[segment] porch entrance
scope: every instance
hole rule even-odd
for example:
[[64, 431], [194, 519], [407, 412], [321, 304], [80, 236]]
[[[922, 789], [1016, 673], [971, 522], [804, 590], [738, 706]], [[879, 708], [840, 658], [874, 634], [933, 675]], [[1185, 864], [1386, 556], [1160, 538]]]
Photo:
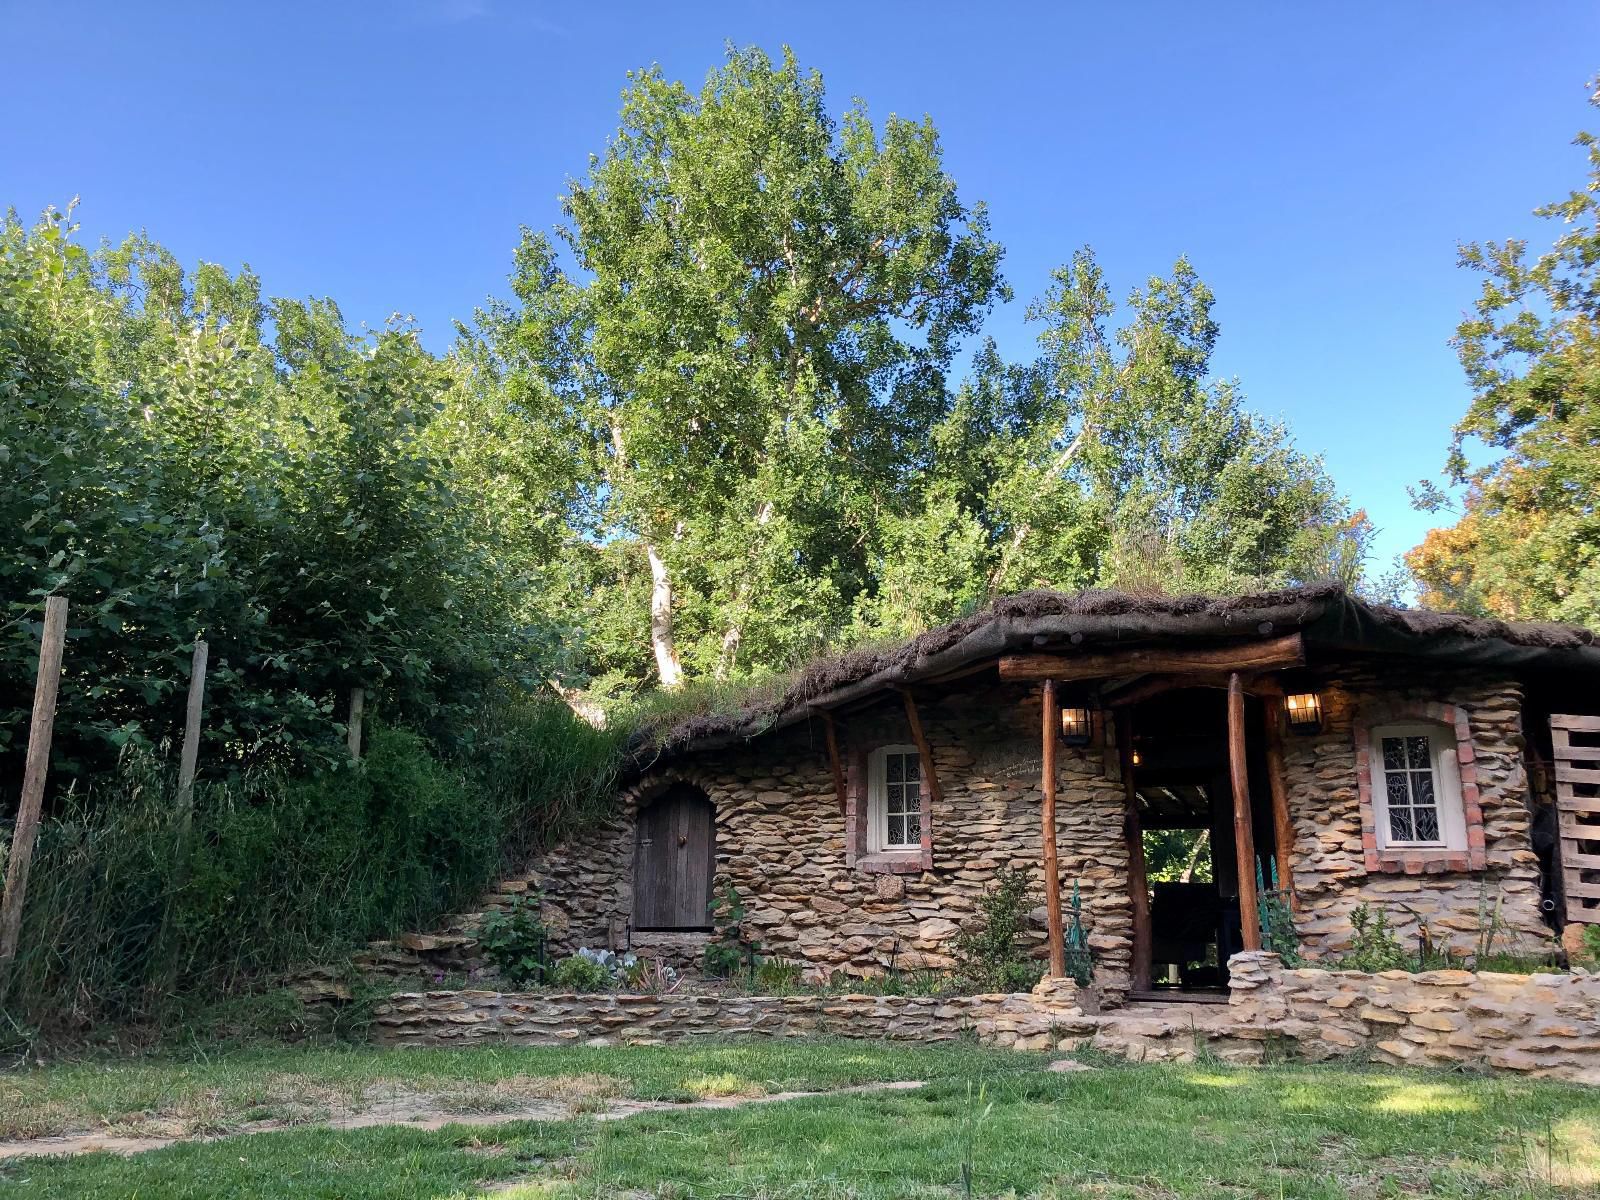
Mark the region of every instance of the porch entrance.
[[715, 855], [714, 806], [702, 791], [687, 784], [676, 784], [639, 812], [636, 825], [633, 926], [637, 930], [709, 930]]
[[[1132, 999], [1223, 999], [1226, 995], [1228, 958], [1242, 949], [1239, 869], [1229, 755], [1226, 693], [1218, 689], [1186, 688], [1167, 692], [1127, 707], [1123, 726], [1132, 732], [1129, 838], [1137, 838], [1144, 855], [1147, 929], [1135, 931], [1135, 987]], [[1269, 881], [1276, 851], [1265, 755], [1265, 714], [1260, 701], [1246, 696], [1245, 724], [1251, 824], [1256, 857]], [[1137, 871], [1129, 886], [1138, 887]]]

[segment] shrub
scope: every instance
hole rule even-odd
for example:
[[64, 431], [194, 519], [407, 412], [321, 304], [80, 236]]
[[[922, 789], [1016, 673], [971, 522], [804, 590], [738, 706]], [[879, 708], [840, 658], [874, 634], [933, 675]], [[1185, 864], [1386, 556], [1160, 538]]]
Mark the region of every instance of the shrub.
[[1350, 919], [1355, 935], [1349, 949], [1333, 963], [1339, 968], [1369, 972], [1410, 968], [1413, 962], [1390, 925], [1385, 910], [1362, 903], [1352, 910]]
[[601, 962], [581, 951], [559, 961], [552, 972], [551, 983], [559, 989], [577, 992], [601, 992], [609, 990], [615, 982], [613, 973]]
[[979, 902], [979, 916], [976, 923], [962, 929], [955, 939], [957, 970], [965, 985], [979, 991], [1012, 992], [1030, 990], [1043, 975], [1042, 964], [1030, 957], [1021, 942], [1021, 936], [1034, 901], [1027, 875], [1023, 872], [1002, 867]]
[[755, 974], [755, 984], [758, 990], [778, 994], [792, 993], [800, 986], [803, 969], [801, 964], [778, 958], [763, 959], [757, 964]]
[[486, 958], [504, 980], [518, 988], [533, 986], [543, 982], [549, 970], [547, 955], [547, 931], [541, 919], [542, 895], [538, 892], [514, 898], [507, 910], [487, 913], [479, 930], [478, 939]]
[[707, 975], [716, 978], [730, 978], [742, 970], [748, 969], [754, 976], [759, 944], [743, 934], [743, 923], [746, 911], [737, 889], [728, 882], [721, 893], [714, 897], [710, 905], [710, 914], [716, 933], [714, 939], [707, 944], [704, 954], [704, 970]]
[[[90, 794], [68, 793], [41, 827], [32, 869], [19, 956], [0, 997], [0, 1028], [54, 1037], [128, 1023], [158, 1024], [182, 995], [202, 992], [218, 997], [259, 985], [285, 969], [337, 956], [368, 940], [426, 926], [477, 894], [501, 866], [509, 805], [486, 788], [468, 764], [445, 764], [414, 733], [372, 725], [365, 760], [295, 780], [271, 772], [248, 772], [229, 782], [200, 782], [195, 791], [192, 831], [182, 836], [169, 766], [145, 752], [130, 750]], [[537, 806], [537, 782], [520, 783], [517, 802]], [[575, 773], [551, 783], [551, 788], [576, 788]]]

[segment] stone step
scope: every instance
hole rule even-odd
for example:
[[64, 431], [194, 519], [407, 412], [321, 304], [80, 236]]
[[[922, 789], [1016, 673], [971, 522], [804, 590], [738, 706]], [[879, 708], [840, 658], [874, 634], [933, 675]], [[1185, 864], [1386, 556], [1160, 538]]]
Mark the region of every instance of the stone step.
[[400, 938], [400, 944], [406, 948], [420, 953], [461, 948], [476, 944], [477, 938], [463, 934], [441, 933], [437, 934], [407, 933]]

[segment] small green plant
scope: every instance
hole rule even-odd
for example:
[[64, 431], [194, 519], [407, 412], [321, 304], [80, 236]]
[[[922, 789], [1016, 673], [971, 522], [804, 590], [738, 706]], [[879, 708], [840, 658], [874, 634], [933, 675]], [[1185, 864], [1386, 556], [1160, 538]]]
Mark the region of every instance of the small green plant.
[[957, 970], [964, 983], [978, 991], [1015, 992], [1030, 990], [1042, 976], [1041, 963], [1029, 957], [1021, 942], [1021, 936], [1034, 899], [1026, 873], [1002, 867], [995, 873], [993, 882], [978, 903], [979, 914], [976, 923], [962, 929], [955, 939]]
[[799, 990], [803, 971], [802, 964], [775, 957], [760, 960], [756, 968], [755, 985], [757, 990], [773, 994], [790, 994]]
[[1263, 948], [1279, 955], [1284, 967], [1295, 968], [1303, 965], [1298, 934], [1294, 925], [1292, 909], [1287, 896], [1280, 884], [1276, 860], [1272, 859], [1270, 871], [1270, 888], [1264, 879], [1259, 859], [1256, 865], [1259, 922]]
[[576, 992], [601, 992], [610, 990], [614, 982], [613, 974], [604, 964], [593, 958], [580, 953], [566, 957], [556, 964], [551, 974], [551, 984], [558, 989]]
[[544, 982], [549, 970], [547, 954], [547, 931], [541, 919], [542, 894], [536, 892], [514, 898], [507, 910], [491, 912], [486, 915], [479, 932], [479, 942], [487, 959], [505, 980], [516, 987], [531, 987]]
[[1350, 918], [1355, 934], [1349, 949], [1334, 962], [1339, 968], [1369, 972], [1403, 969], [1408, 969], [1414, 964], [1391, 926], [1385, 910], [1361, 903], [1352, 910]]
[[1590, 924], [1584, 927], [1582, 935], [1583, 956], [1586, 964], [1590, 969], [1600, 969], [1600, 924]]
[[976, 1148], [979, 1134], [983, 1125], [992, 1113], [994, 1105], [987, 1097], [987, 1084], [980, 1084], [975, 1095], [970, 1080], [967, 1086], [967, 1096], [958, 1137], [960, 1152], [959, 1170], [963, 1196], [968, 1200], [974, 1196], [973, 1186]]
[[737, 890], [731, 883], [726, 883], [721, 893], [713, 897], [708, 909], [716, 936], [705, 946], [704, 969], [708, 976], [716, 978], [731, 978], [742, 971], [748, 972], [753, 982], [756, 976], [758, 943], [746, 937], [742, 927], [747, 912]]

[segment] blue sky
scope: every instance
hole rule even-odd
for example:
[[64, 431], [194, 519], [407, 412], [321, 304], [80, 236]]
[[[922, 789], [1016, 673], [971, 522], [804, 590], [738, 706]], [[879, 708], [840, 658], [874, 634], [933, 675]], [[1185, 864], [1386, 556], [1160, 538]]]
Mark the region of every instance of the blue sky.
[[966, 198], [987, 200], [1017, 300], [994, 315], [990, 328], [1011, 356], [1032, 350], [1021, 310], [1077, 245], [1091, 243], [1119, 292], [1186, 254], [1218, 295], [1219, 374], [1239, 377], [1254, 408], [1289, 421], [1302, 448], [1324, 453], [1337, 481], [1381, 526], [1378, 566], [1419, 540], [1429, 521], [1408, 508], [1405, 485], [1436, 471], [1467, 395], [1448, 340], [1476, 285], [1454, 262], [1459, 240], [1553, 235], [1529, 210], [1579, 185], [1585, 167], [1570, 137], [1592, 121], [1583, 84], [1600, 69], [1600, 8], [1591, 3], [1058, 4], [540, 4], [495, 0], [220, 4], [80, 2], [68, 7], [0, 0], [0, 201], [27, 216], [77, 195], [87, 240], [145, 228], [186, 261], [250, 262], [272, 294], [334, 296], [352, 323], [378, 325], [393, 311], [415, 315], [435, 348], [447, 344], [451, 322], [502, 286], [519, 225], [548, 226], [559, 218], [558, 195], [612, 131], [626, 71], [652, 63], [698, 82], [728, 42], [794, 47], [803, 64], [821, 70], [837, 106], [859, 94], [877, 114], [932, 115]]

